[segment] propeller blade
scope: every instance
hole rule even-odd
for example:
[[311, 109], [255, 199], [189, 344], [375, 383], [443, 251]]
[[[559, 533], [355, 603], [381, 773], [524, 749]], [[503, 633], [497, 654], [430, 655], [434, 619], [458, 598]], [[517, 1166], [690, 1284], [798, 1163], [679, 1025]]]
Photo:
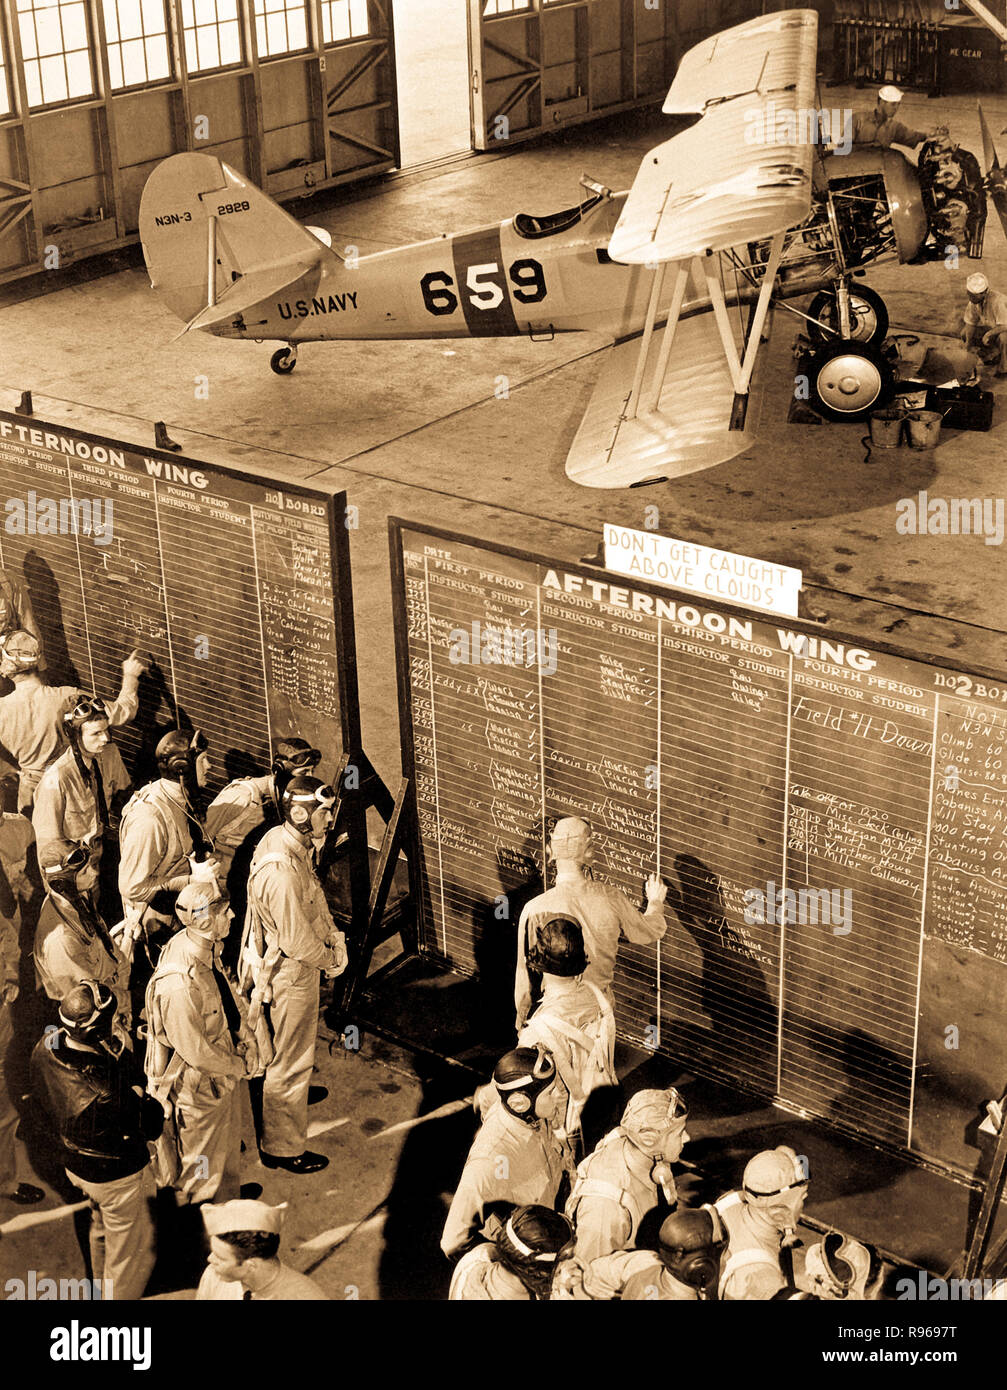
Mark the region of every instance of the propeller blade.
[[982, 135], [988, 197], [996, 210], [1006, 238], [1007, 236], [1007, 174], [1000, 165], [993, 139], [980, 103], [978, 108]]
[[999, 167], [998, 158], [991, 133], [986, 120], [981, 104], [977, 104], [978, 108], [982, 136], [984, 159], [984, 172], [987, 176], [993, 171]]

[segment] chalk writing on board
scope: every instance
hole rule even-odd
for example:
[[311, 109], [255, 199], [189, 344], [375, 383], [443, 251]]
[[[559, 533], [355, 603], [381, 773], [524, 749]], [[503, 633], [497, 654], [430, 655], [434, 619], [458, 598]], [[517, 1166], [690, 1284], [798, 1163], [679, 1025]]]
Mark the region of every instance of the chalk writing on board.
[[[593, 826], [594, 876], [640, 902], [644, 876], [657, 867], [669, 885], [669, 932], [659, 947], [620, 944], [615, 986], [617, 1021], [624, 1036], [641, 1041], [656, 1017], [663, 1048], [682, 1062], [729, 1076], [891, 1144], [905, 1144], [910, 1133], [923, 940], [934, 937], [976, 958], [1007, 962], [1007, 716], [1003, 690], [922, 662], [609, 582], [610, 577], [403, 526], [398, 533], [404, 586], [404, 647], [416, 776], [422, 779], [421, 852], [428, 886], [422, 912], [425, 947], [463, 971], [477, 969], [474, 923], [485, 919], [492, 891], [525, 892], [544, 863], [544, 835], [552, 818], [579, 813]], [[558, 661], [548, 680], [514, 670], [477, 682], [450, 665], [442, 633], [489, 619], [517, 595], [530, 623], [556, 628]], [[771, 881], [781, 890], [838, 893], [851, 905], [849, 930], [837, 935], [824, 922], [745, 922], [745, 893]]]
[[0, 532], [0, 564], [27, 583], [46, 647], [50, 679], [76, 682], [107, 695], [118, 689], [121, 660], [133, 645], [150, 650], [155, 661], [155, 678], [149, 681], [139, 720], [115, 734], [135, 775], [151, 775], [149, 734], [181, 721], [203, 729], [210, 739], [214, 768], [211, 790], [246, 763], [230, 766], [230, 754], [247, 753], [262, 766], [270, 765], [270, 739], [295, 730], [321, 749], [328, 766], [341, 754], [344, 704], [339, 675], [332, 551], [327, 518], [340, 499], [276, 489], [276, 482], [173, 459], [171, 477], [199, 481], [196, 488], [167, 480], [163, 462], [135, 448], [0, 412], [0, 432], [8, 435], [0, 455], [0, 485], [8, 496], [23, 495], [44, 477], [46, 494], [59, 498], [85, 495], [114, 504], [113, 542], [101, 552], [80, 535], [51, 536], [44, 543]]

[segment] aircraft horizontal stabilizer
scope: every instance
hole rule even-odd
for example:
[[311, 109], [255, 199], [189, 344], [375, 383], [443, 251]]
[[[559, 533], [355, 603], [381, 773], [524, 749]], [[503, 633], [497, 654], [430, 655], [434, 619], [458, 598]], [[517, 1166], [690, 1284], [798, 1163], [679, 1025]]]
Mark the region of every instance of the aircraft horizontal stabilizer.
[[[305, 276], [311, 269], [319, 264], [320, 256], [316, 255], [268, 267], [243, 275], [221, 294], [215, 303], [206, 306], [188, 322], [176, 338], [194, 330], [211, 328], [234, 319], [252, 306], [275, 295], [279, 295]], [[313, 286], [309, 284], [304, 290], [310, 296]]]
[[[606, 349], [606, 360], [566, 461], [566, 473], [575, 483], [595, 488], [618, 488], [678, 477], [720, 464], [747, 450], [754, 442], [759, 412], [758, 387], [753, 385], [744, 430], [728, 430], [734, 402], [734, 388], [713, 314], [703, 313], [679, 322], [660, 400], [649, 410], [645, 400], [637, 418], [625, 418], [640, 350], [639, 336]], [[652, 351], [659, 354], [666, 329], [655, 330]]]
[[[308, 267], [328, 260], [338, 264], [340, 258], [266, 195], [218, 157], [202, 153], [181, 153], [165, 159], [153, 170], [144, 187], [139, 210], [139, 230], [152, 287], [187, 327], [206, 327], [215, 321], [212, 311], [228, 297], [228, 314], [236, 313], [298, 277]], [[266, 276], [262, 293], [248, 297], [234, 286], [256, 277]], [[202, 317], [208, 305], [212, 306], [209, 320]]]

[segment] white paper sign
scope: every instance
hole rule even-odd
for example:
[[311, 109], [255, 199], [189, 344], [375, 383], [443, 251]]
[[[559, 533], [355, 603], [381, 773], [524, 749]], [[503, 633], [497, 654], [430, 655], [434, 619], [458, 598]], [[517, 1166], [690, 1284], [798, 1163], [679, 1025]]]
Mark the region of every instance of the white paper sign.
[[623, 575], [662, 584], [700, 596], [710, 601], [725, 602], [792, 617], [798, 616], [798, 598], [802, 583], [802, 570], [614, 524], [604, 523], [605, 567]]

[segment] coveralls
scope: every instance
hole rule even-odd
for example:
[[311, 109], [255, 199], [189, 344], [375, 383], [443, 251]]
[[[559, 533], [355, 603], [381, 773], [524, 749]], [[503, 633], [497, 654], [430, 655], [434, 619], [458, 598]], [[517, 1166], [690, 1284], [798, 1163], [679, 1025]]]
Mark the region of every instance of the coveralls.
[[644, 1218], [660, 1201], [659, 1190], [651, 1175], [655, 1160], [637, 1147], [621, 1128], [617, 1126], [577, 1168], [578, 1175], [566, 1207], [566, 1214], [576, 1228], [575, 1255], [585, 1266], [602, 1256], [632, 1248]]
[[598, 986], [589, 982], [557, 981], [559, 988], [549, 978], [543, 1000], [518, 1035], [517, 1046], [534, 1048], [539, 1043], [552, 1055], [561, 1079], [569, 1094], [565, 1125], [566, 1133], [571, 1134], [579, 1127], [582, 1111], [592, 1091], [599, 1087], [618, 1084], [614, 1063], [615, 1023], [612, 1007]]
[[247, 890], [248, 904], [246, 924], [254, 914], [263, 931], [267, 954], [279, 952], [279, 963], [271, 978], [272, 1002], [268, 1007], [275, 1054], [264, 1075], [261, 1149], [275, 1157], [297, 1157], [306, 1151], [308, 1095], [314, 1060], [320, 997], [320, 971], [337, 971], [345, 965], [345, 940], [331, 918], [321, 885], [315, 873], [312, 846], [287, 823], [270, 829], [260, 842], [252, 859]]
[[[10, 1093], [5, 1068], [6, 1055], [14, 1038], [10, 1004], [2, 1000], [5, 986], [17, 986], [19, 981], [19, 941], [20, 897], [7, 861], [7, 837], [4, 824], [0, 829], [4, 853], [0, 871], [10, 895], [3, 894], [5, 901], [0, 900], [0, 1197], [17, 1188], [14, 1138], [19, 1116], [13, 1097]], [[19, 820], [30, 835], [30, 828], [21, 816], [3, 819]]]
[[613, 886], [587, 878], [576, 872], [559, 872], [555, 886], [529, 901], [522, 912], [519, 924], [518, 961], [515, 982], [515, 1000], [518, 1030], [524, 1025], [531, 1001], [530, 984], [525, 963], [525, 950], [529, 929], [558, 916], [570, 916], [581, 924], [589, 963], [583, 978], [599, 987], [614, 1007], [612, 988], [620, 931], [634, 944], [648, 944], [662, 939], [667, 926], [662, 910], [645, 914], [637, 911], [622, 892]]
[[674, 1277], [655, 1253], [648, 1250], [623, 1250], [594, 1259], [584, 1272], [584, 1295], [593, 1300], [648, 1301], [699, 1301], [698, 1292]]
[[[72, 748], [68, 748], [57, 760], [46, 768], [36, 789], [32, 818], [41, 863], [49, 862], [50, 854], [63, 858], [73, 842], [89, 841], [93, 846], [86, 874], [78, 877], [78, 886], [92, 888], [98, 883], [103, 840], [102, 833], [109, 826], [109, 813], [114, 797], [130, 789], [130, 780], [117, 746], [110, 742], [90, 762], [88, 777], [83, 776]], [[100, 791], [105, 810], [104, 825], [99, 814], [98, 795]]]
[[90, 905], [86, 899], [77, 905], [62, 895], [47, 894], [39, 915], [34, 944], [34, 958], [38, 982], [50, 999], [58, 1003], [73, 987], [88, 979], [98, 981], [116, 993], [119, 1014], [128, 1030], [129, 1001], [126, 963], [108, 934], [105, 925], [96, 912], [88, 913]]
[[[241, 1015], [229, 981], [219, 968], [211, 941], [197, 940], [184, 930], [175, 933], [162, 952], [147, 990], [147, 1017], [151, 1034], [173, 1054], [166, 1066], [178, 1068], [165, 1098], [173, 1106], [181, 1171], [175, 1186], [187, 1202], [226, 1201], [239, 1195], [241, 1129], [245, 1103], [245, 1064], [235, 1045]], [[147, 1047], [149, 1090], [157, 1081], [149, 1066], [160, 1049]]]
[[[37, 785], [47, 766], [56, 759], [66, 745], [62, 733], [62, 719], [85, 693], [75, 686], [47, 686], [33, 680], [17, 682], [12, 692], [0, 699], [0, 747], [8, 753], [19, 768], [18, 810], [31, 806]], [[135, 718], [138, 706], [138, 681], [136, 676], [126, 676], [116, 700], [106, 702], [110, 727], [127, 724]]]
[[501, 1262], [493, 1257], [495, 1247], [489, 1243], [482, 1243], [467, 1251], [458, 1262], [453, 1272], [448, 1297], [450, 1301], [534, 1301], [530, 1292], [521, 1280]]
[[[973, 329], [979, 330], [973, 335], [973, 345], [984, 362], [995, 362], [1000, 373], [1007, 372], [1007, 295], [988, 289], [980, 305], [969, 300], [963, 314], [966, 335]], [[981, 340], [990, 329], [997, 329], [998, 333], [988, 346]]]
[[720, 1279], [719, 1298], [729, 1301], [754, 1300], [769, 1300], [788, 1285], [780, 1261], [781, 1231], [746, 1203], [740, 1191], [733, 1191], [720, 1198], [715, 1204], [729, 1237], [729, 1244]]
[[930, 137], [928, 132], [915, 130], [903, 124], [894, 116], [888, 117], [876, 107], [868, 112], [855, 113], [852, 140], [854, 146], [872, 145], [889, 148], [893, 143], [914, 149]]
[[513, 1206], [536, 1204], [553, 1208], [566, 1165], [566, 1151], [544, 1119], [535, 1126], [510, 1113], [499, 1099], [491, 1107], [472, 1144], [448, 1213], [440, 1244], [445, 1255], [452, 1258], [464, 1251], [483, 1226], [491, 1203], [507, 1203]]
[[194, 846], [194, 836], [202, 839], [201, 827], [187, 811], [181, 785], [174, 780], [161, 778], [136, 791], [124, 808], [120, 828], [119, 888], [124, 910], [141, 910], [150, 905], [157, 894], [169, 891], [176, 896], [181, 884], [172, 889], [167, 888], [172, 879], [188, 879], [190, 872], [189, 856]]
[[221, 865], [221, 880], [226, 881], [236, 852], [259, 827], [265, 824], [270, 816], [275, 825], [275, 811], [273, 805], [273, 775], [237, 779], [226, 785], [211, 803], [206, 812], [206, 829], [215, 846], [215, 853]]
[[[28, 591], [23, 582], [9, 572], [0, 570], [0, 636], [5, 636], [14, 631], [20, 630], [28, 632], [37, 639], [41, 649], [42, 639], [34, 615]], [[39, 670], [45, 670], [44, 655], [40, 655]]]

